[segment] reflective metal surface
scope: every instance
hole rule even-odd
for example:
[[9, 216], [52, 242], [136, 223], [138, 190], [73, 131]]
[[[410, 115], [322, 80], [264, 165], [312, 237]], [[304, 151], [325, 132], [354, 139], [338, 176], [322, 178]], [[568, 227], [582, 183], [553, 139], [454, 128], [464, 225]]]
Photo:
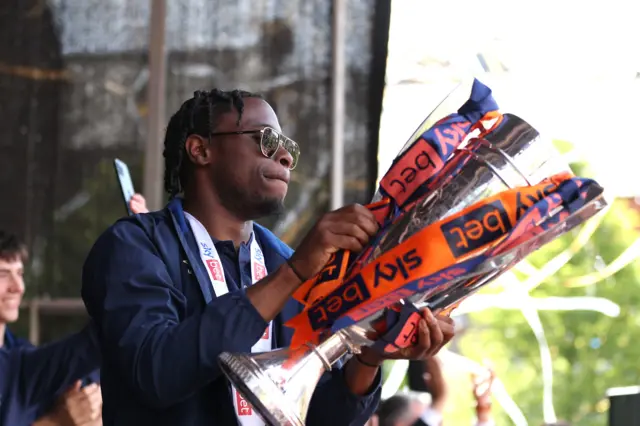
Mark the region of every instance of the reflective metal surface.
[[446, 166], [451, 172], [441, 172], [430, 195], [418, 201], [411, 211], [402, 216], [389, 228], [381, 239], [377, 247], [363, 263], [366, 264], [410, 237], [423, 228], [455, 213], [482, 199], [496, 194], [509, 188], [525, 186], [531, 183], [537, 183], [544, 177], [569, 168], [554, 159], [559, 157], [550, 141], [541, 138], [537, 130], [515, 115], [504, 114], [503, 124], [495, 134], [491, 134], [485, 139], [472, 139], [462, 148], [457, 150]]
[[[544, 245], [581, 224], [602, 210], [607, 206], [604, 194], [601, 190], [600, 192], [589, 194], [587, 198], [588, 202], [585, 206], [560, 223], [541, 234], [528, 240], [522, 244], [500, 255], [493, 257], [474, 269], [473, 273], [453, 282], [448, 283], [449, 289], [445, 294], [439, 291], [437, 296], [427, 293], [416, 295], [409, 299], [415, 303], [428, 307], [435, 313], [439, 312], [455, 303], [458, 303], [478, 290], [487, 283], [494, 280], [530, 254]], [[552, 215], [547, 219], [553, 219]]]
[[357, 350], [355, 346], [345, 338], [345, 334], [340, 332], [331, 336], [318, 347], [310, 345], [295, 351], [283, 349], [257, 354], [235, 354], [223, 353], [219, 359], [222, 370], [238, 390], [242, 394], [268, 425], [281, 426], [304, 426], [307, 410], [317, 383], [324, 372], [331, 370], [331, 366], [351, 350]]

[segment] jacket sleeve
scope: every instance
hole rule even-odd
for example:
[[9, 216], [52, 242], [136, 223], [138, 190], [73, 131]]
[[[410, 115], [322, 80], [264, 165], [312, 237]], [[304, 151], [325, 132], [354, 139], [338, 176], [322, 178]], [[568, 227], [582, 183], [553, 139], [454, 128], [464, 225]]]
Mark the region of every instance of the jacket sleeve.
[[50, 402], [52, 397], [64, 391], [76, 381], [100, 366], [100, 353], [97, 340], [92, 325], [88, 325], [83, 331], [58, 341], [38, 347], [22, 347], [9, 350], [5, 352], [3, 363], [9, 370], [9, 377], [14, 377], [14, 383], [10, 384], [10, 392], [21, 400], [21, 405], [26, 408], [39, 407]]
[[120, 377], [150, 405], [161, 408], [170, 406], [186, 398], [221, 375], [217, 361], [218, 355], [225, 351], [248, 353], [264, 332], [267, 324], [250, 302], [243, 291], [235, 291], [215, 299], [206, 306], [202, 314], [185, 317], [187, 302], [179, 288], [172, 282], [166, 266], [153, 243], [141, 226], [134, 221], [125, 220], [117, 223], [102, 235], [91, 250], [83, 270], [82, 296], [89, 313], [99, 326], [104, 361], [117, 370]]
[[381, 368], [379, 371], [369, 391], [365, 395], [359, 396], [352, 393], [347, 386], [344, 375], [344, 369], [345, 363], [341, 362], [330, 371], [324, 374], [312, 397], [306, 422], [310, 426], [330, 425], [335, 426], [360, 426], [366, 423], [376, 410], [380, 400], [381, 390]]

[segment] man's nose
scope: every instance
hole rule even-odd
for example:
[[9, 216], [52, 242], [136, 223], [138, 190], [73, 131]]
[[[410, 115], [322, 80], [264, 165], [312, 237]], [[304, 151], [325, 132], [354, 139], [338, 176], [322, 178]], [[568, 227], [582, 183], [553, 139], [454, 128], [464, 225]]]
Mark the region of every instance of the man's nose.
[[10, 280], [9, 291], [12, 293], [16, 293], [23, 294], [25, 290], [24, 281], [23, 276], [19, 274], [12, 274], [10, 278]]
[[274, 160], [278, 162], [282, 165], [288, 169], [291, 169], [293, 162], [294, 161], [292, 156], [284, 147], [280, 146], [277, 151], [274, 157]]

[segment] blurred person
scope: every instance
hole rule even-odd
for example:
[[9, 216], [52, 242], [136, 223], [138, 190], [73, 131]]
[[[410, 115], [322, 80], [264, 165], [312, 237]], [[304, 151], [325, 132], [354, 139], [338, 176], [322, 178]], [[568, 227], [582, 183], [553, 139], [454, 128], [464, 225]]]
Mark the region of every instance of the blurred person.
[[448, 389], [443, 372], [441, 359], [435, 357], [424, 359], [425, 371], [423, 377], [425, 384], [431, 396], [431, 402], [424, 410], [420, 418], [426, 424], [430, 426], [436, 426], [441, 424], [447, 399]]
[[473, 390], [473, 394], [475, 401], [475, 408], [477, 420], [476, 426], [494, 426], [495, 424], [492, 415], [492, 409], [491, 390], [495, 375], [494, 370], [488, 366], [485, 373], [472, 375]]
[[[81, 403], [83, 398], [79, 397], [69, 400], [70, 395], [74, 393], [88, 394], [90, 390], [70, 389], [67, 393], [63, 394], [74, 382], [85, 377], [99, 367], [100, 355], [94, 329], [90, 324], [82, 331], [59, 341], [36, 348], [27, 341], [16, 337], [9, 331], [7, 324], [14, 322], [18, 319], [20, 306], [25, 288], [23, 277], [25, 263], [28, 257], [26, 246], [14, 235], [0, 231], [0, 425], [23, 426], [30, 425], [39, 418], [43, 421], [59, 421], [51, 424], [75, 424], [64, 421], [77, 406], [76, 401]], [[65, 416], [64, 409], [53, 412], [48, 410], [58, 398], [69, 409]], [[89, 411], [89, 416], [94, 419], [99, 418], [100, 409]]]
[[[32, 425], [35, 426], [98, 426], [102, 425], [102, 398], [101, 391], [98, 381], [99, 375], [94, 373], [91, 379], [94, 383], [83, 386], [83, 380], [79, 380], [58, 399], [53, 407], [49, 410]], [[145, 198], [141, 194], [135, 193], [129, 202], [131, 210], [135, 214], [148, 212]]]
[[421, 395], [415, 392], [409, 392], [405, 393], [399, 393], [381, 402], [377, 412], [378, 426], [416, 426], [420, 425], [439, 426], [441, 423], [429, 423], [422, 418], [428, 406], [423, 397], [424, 394]]
[[440, 426], [442, 422], [447, 393], [447, 388], [442, 369], [441, 361], [436, 357], [429, 357], [421, 361], [424, 363], [422, 377], [423, 383], [420, 389], [428, 389], [431, 396], [431, 402], [426, 404], [424, 396], [426, 394], [413, 391], [405, 394], [398, 394], [382, 402], [377, 413], [379, 426]]
[[[24, 282], [20, 283], [23, 274], [24, 264], [28, 255], [26, 248], [16, 237], [0, 231], [0, 296], [0, 303], [0, 346], [5, 349], [26, 348], [34, 348], [28, 341], [15, 337], [7, 327], [8, 323], [15, 322], [18, 318], [20, 305], [24, 291]], [[46, 408], [39, 408], [35, 412], [44, 412], [44, 415], [35, 414], [38, 418], [33, 425], [38, 426], [71, 426], [75, 425], [96, 426], [102, 424], [101, 417], [102, 400], [97, 371], [83, 380], [77, 380], [75, 384], [58, 397], [57, 401], [50, 403], [56, 397], [51, 397], [49, 401], [42, 402], [41, 406]], [[145, 198], [139, 194], [135, 194], [130, 201], [130, 207], [134, 213], [144, 213], [148, 212]], [[12, 286], [6, 283], [14, 275], [13, 282], [19, 285]], [[83, 382], [94, 382], [86, 386], [82, 386]]]
[[32, 426], [102, 426], [102, 421], [101, 417], [102, 401], [100, 387], [96, 382], [83, 387], [83, 380], [79, 380], [61, 396], [54, 407], [46, 414], [38, 419]]
[[[439, 426], [443, 424], [444, 411], [448, 394], [448, 388], [440, 359], [436, 357], [429, 357], [424, 360], [423, 378], [424, 382], [422, 389], [427, 389], [431, 396], [431, 402], [426, 404], [420, 393], [414, 391], [406, 394], [398, 394], [381, 403], [378, 412], [379, 426]], [[491, 413], [491, 387], [494, 377], [493, 369], [488, 369], [486, 374], [473, 376], [473, 393], [476, 404], [475, 405], [476, 419], [475, 426], [495, 426]]]
[[[174, 424], [213, 425], [254, 425], [265, 424], [223, 376], [217, 361], [220, 353], [263, 351], [288, 346], [294, 331], [282, 325], [302, 310], [302, 305], [290, 297], [301, 284], [321, 270], [335, 251], [342, 249], [359, 251], [379, 229], [370, 210], [355, 204], [324, 215], [308, 233], [295, 252], [254, 220], [282, 210], [290, 175], [298, 160], [299, 146], [282, 134], [275, 112], [261, 97], [240, 91], [197, 91], [170, 120], [165, 135], [165, 188], [172, 199], [164, 210], [122, 218], [100, 236], [88, 255], [83, 271], [82, 296], [89, 313], [99, 327], [103, 355], [102, 380], [104, 425]], [[371, 417], [379, 401], [382, 356], [366, 347], [361, 354], [337, 365], [323, 376], [310, 402], [307, 425], [362, 425]], [[453, 320], [422, 311], [417, 345], [393, 355], [398, 358], [419, 359], [436, 354], [454, 335]]]
[[364, 425], [365, 426], [379, 426], [379, 418], [377, 414], [373, 414], [370, 418]]

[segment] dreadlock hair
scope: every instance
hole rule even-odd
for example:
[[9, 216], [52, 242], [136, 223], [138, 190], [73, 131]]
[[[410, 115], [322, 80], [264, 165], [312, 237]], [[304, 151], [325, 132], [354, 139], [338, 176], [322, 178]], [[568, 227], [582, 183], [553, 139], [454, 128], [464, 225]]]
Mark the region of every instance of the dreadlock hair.
[[21, 260], [22, 262], [26, 262], [28, 258], [28, 251], [26, 245], [16, 236], [7, 232], [0, 230], [0, 260], [7, 261]]
[[217, 89], [209, 91], [196, 90], [192, 98], [183, 103], [180, 109], [171, 117], [165, 134], [164, 147], [165, 170], [164, 181], [165, 190], [171, 198], [183, 192], [187, 182], [188, 161], [185, 161], [185, 143], [189, 136], [195, 134], [208, 139], [213, 130], [219, 115], [235, 108], [238, 114], [236, 125], [240, 125], [241, 120], [244, 109], [244, 98], [253, 97], [262, 99], [261, 95], [239, 90], [225, 91]]

